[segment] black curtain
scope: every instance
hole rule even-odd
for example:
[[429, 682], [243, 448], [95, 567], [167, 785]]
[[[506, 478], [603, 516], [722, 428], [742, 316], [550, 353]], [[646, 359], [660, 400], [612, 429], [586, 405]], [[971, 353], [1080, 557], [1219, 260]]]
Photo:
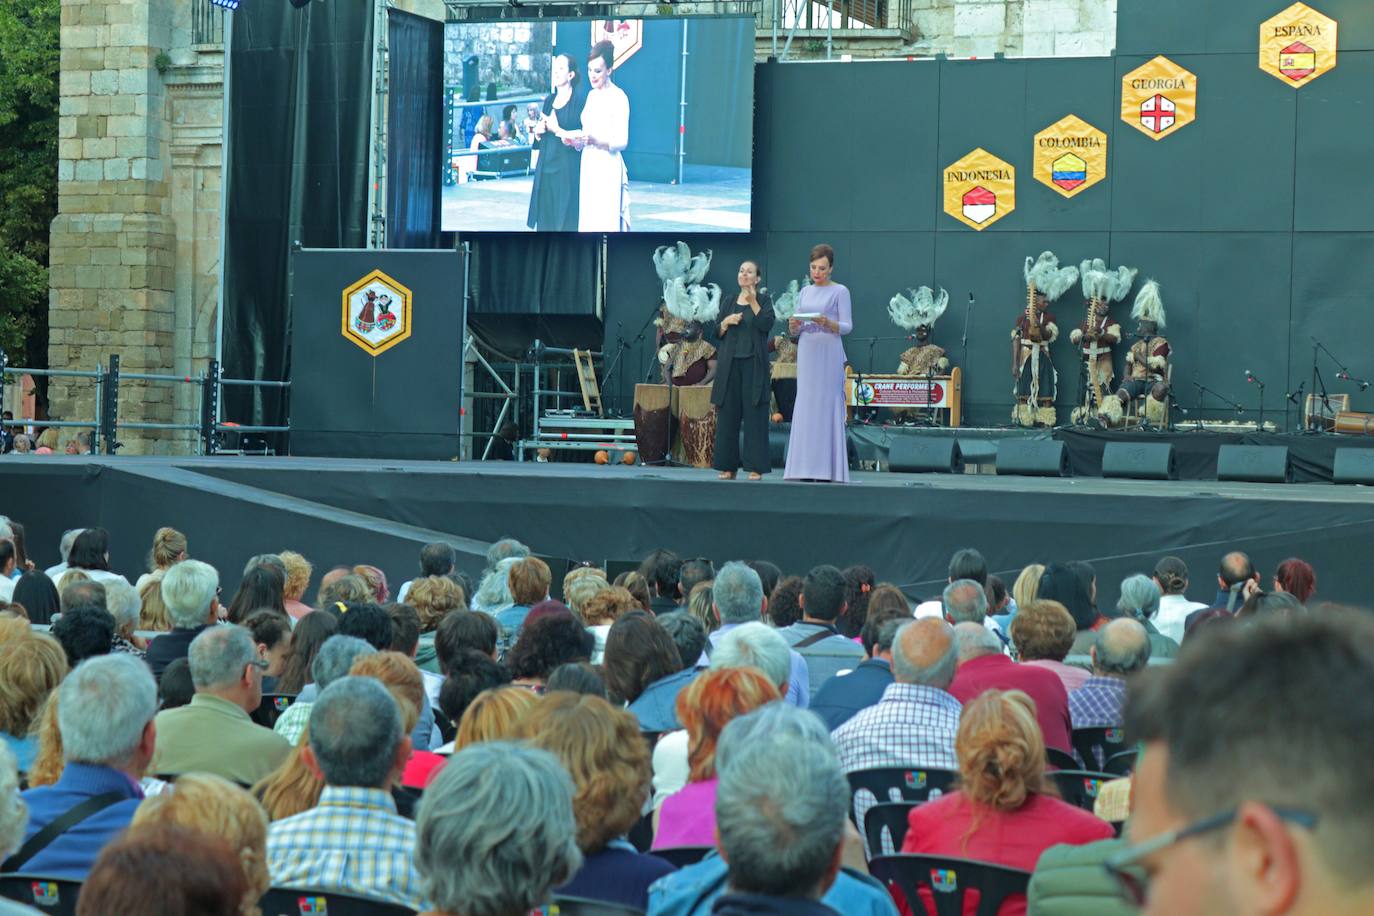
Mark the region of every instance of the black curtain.
[[388, 46], [389, 50], [387, 190], [387, 246], [391, 248], [435, 248], [439, 243], [442, 131], [443, 24], [394, 9], [388, 11]]
[[[306, 247], [364, 247], [366, 243], [369, 134], [371, 103], [373, 20], [372, 3], [313, 3], [298, 9], [285, 2], [244, 3], [234, 14], [230, 55], [226, 241], [223, 370], [227, 377], [279, 380], [290, 376], [291, 325], [288, 266], [289, 247], [297, 242]], [[281, 389], [227, 388], [222, 415], [229, 420], [277, 425], [287, 418], [287, 399]]]

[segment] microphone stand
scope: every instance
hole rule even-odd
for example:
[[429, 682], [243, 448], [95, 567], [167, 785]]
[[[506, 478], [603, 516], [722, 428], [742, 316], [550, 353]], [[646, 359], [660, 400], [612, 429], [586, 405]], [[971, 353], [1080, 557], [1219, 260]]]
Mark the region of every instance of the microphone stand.
[[1256, 377], [1251, 374], [1250, 378], [1253, 384], [1257, 385], [1259, 389], [1259, 407], [1258, 432], [1265, 433], [1264, 420], [1264, 411], [1265, 413], [1264, 400], [1265, 384]]
[[616, 352], [611, 364], [603, 370], [602, 377], [608, 379], [614, 374], [616, 378], [617, 406], [616, 416], [624, 417], [623, 402], [624, 397], [623, 378], [623, 355], [629, 347], [622, 334], [623, 322], [617, 321]]
[[965, 316], [961, 344], [961, 359], [960, 366], [963, 371], [967, 371], [968, 363], [967, 359], [969, 326], [971, 310], [975, 303], [974, 293], [970, 291], [966, 306]]
[[[1242, 404], [1227, 397], [1214, 390], [1202, 385], [1197, 382], [1193, 382], [1194, 386], [1199, 390], [1199, 412], [1201, 408], [1201, 394], [1206, 393], [1221, 401], [1233, 409], [1238, 414], [1242, 414], [1246, 411]], [[1199, 416], [1199, 422], [1202, 420]]]
[[[1310, 337], [1314, 346], [1313, 353], [1312, 383], [1314, 395], [1319, 394], [1323, 409], [1322, 417], [1319, 422], [1314, 423], [1310, 410], [1306, 419], [1306, 427], [1308, 432], [1322, 432], [1326, 417], [1334, 413], [1331, 407], [1327, 390], [1319, 368], [1319, 353], [1326, 349], [1315, 337]], [[1329, 356], [1331, 351], [1326, 351]]]

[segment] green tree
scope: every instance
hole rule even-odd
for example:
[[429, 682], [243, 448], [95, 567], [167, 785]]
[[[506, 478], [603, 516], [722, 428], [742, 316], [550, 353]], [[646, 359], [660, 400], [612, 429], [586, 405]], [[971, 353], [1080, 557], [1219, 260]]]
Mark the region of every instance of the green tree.
[[0, 0], [0, 309], [0, 345], [15, 364], [46, 366], [49, 228], [57, 207], [58, 82], [60, 59], [60, 0]]

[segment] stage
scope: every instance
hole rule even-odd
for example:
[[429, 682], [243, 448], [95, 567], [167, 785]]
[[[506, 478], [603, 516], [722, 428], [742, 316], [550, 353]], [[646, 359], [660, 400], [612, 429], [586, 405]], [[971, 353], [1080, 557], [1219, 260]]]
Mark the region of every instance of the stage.
[[849, 486], [785, 482], [777, 472], [760, 481], [719, 482], [712, 471], [553, 463], [406, 462], [297, 458], [7, 457], [2, 465], [7, 514], [27, 525], [29, 552], [41, 568], [55, 563], [60, 533], [67, 527], [101, 525], [112, 532], [112, 567], [131, 578], [140, 573], [155, 528], [171, 524], [188, 535], [191, 555], [215, 564], [231, 594], [247, 556], [290, 547], [308, 555], [317, 577], [334, 565], [367, 562], [383, 567], [396, 585], [416, 572], [418, 548], [436, 538], [455, 543], [463, 570], [477, 574], [488, 544], [504, 535], [521, 538], [551, 560], [636, 561], [655, 548], [667, 547], [685, 556], [771, 559], [793, 574], [819, 563], [865, 563], [915, 597], [931, 597], [943, 586], [949, 554], [958, 547], [977, 546], [1007, 582], [1027, 563], [1082, 558], [1097, 567], [1100, 605], [1114, 604], [1122, 577], [1149, 570], [1162, 554], [1180, 554], [1193, 570], [1192, 598], [1209, 599], [1216, 563], [1226, 550], [1246, 550], [1268, 575], [1283, 558], [1299, 554], [1318, 569], [1320, 599], [1364, 602], [1364, 548], [1374, 533], [1374, 489], [1314, 483], [1278, 485], [997, 476], [992, 474], [922, 475], [858, 472]]

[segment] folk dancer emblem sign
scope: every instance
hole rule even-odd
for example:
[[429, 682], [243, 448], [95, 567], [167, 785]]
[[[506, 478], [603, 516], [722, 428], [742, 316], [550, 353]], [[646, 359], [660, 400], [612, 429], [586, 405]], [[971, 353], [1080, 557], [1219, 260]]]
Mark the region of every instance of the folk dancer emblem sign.
[[1196, 116], [1198, 83], [1196, 76], [1163, 56], [1159, 56], [1125, 75], [1122, 82], [1121, 118], [1153, 140], [1160, 140], [1193, 122]]
[[1295, 88], [1301, 88], [1336, 67], [1338, 23], [1303, 3], [1297, 3], [1261, 24], [1259, 39], [1259, 68]]
[[374, 270], [345, 289], [342, 296], [342, 335], [374, 357], [411, 337], [412, 294], [409, 289], [380, 270]]
[[614, 48], [614, 52], [612, 70], [616, 69], [643, 47], [643, 21], [635, 19], [607, 19], [592, 21], [591, 40], [592, 45], [604, 40], [610, 41]]
[[1107, 152], [1107, 135], [1074, 115], [1069, 115], [1037, 134], [1034, 139], [1033, 160], [1036, 179], [1065, 197], [1070, 198], [1099, 182], [1106, 176]]
[[1013, 166], [979, 147], [946, 168], [943, 173], [944, 209], [946, 213], [973, 229], [981, 231], [1015, 210], [1015, 170]]

